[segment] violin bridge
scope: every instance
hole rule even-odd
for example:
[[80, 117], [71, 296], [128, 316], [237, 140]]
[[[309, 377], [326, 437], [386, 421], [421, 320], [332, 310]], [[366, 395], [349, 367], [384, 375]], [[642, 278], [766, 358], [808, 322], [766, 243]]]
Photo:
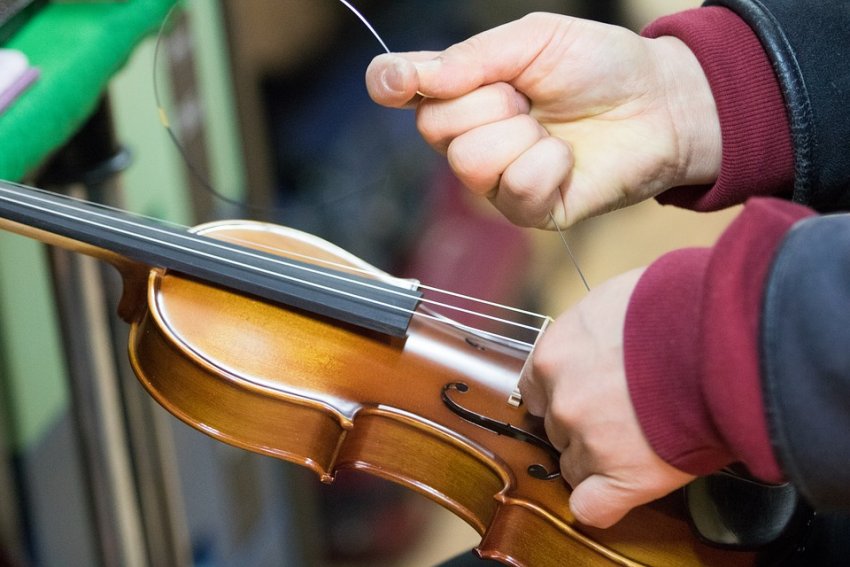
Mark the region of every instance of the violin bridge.
[[522, 397], [518, 385], [522, 378], [530, 371], [532, 358], [540, 339], [543, 335], [548, 326], [553, 320], [552, 318], [548, 316], [544, 318], [534, 342], [520, 372], [519, 378], [517, 382], [517, 385], [508, 397], [507, 404], [513, 407], [519, 407], [522, 403]]
[[513, 391], [508, 398], [507, 403], [513, 407], [519, 407], [522, 402], [522, 397], [518, 387], [513, 390]]

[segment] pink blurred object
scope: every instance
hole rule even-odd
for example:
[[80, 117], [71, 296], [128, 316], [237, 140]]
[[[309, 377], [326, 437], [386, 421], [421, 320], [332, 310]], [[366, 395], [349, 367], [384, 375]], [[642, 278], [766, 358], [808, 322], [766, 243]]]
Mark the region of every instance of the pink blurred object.
[[0, 49], [0, 114], [9, 107], [39, 76], [39, 69], [30, 66], [26, 56], [20, 51], [9, 49]]

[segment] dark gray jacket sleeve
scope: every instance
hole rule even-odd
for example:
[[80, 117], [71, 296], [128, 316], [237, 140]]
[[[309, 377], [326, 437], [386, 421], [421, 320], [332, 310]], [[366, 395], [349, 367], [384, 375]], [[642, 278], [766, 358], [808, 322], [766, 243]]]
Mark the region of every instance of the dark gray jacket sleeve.
[[709, 0], [704, 4], [723, 6], [732, 10], [748, 23], [762, 42], [778, 76], [789, 114], [795, 153], [795, 182], [793, 200], [822, 211], [850, 210], [850, 110], [850, 0]]
[[[766, 408], [774, 448], [783, 469], [807, 500], [820, 509], [850, 509], [850, 215], [834, 215], [809, 218], [795, 226], [781, 243], [765, 285], [761, 325], [761, 360]], [[790, 121], [795, 154], [794, 200], [822, 212], [850, 210], [850, 0], [709, 0], [706, 4], [726, 6], [745, 20], [759, 37], [778, 75]]]
[[773, 263], [765, 292], [761, 335], [763, 382], [765, 401], [774, 447], [783, 469], [807, 500], [820, 509], [850, 509], [850, 214], [810, 217], [796, 224], [786, 236]]

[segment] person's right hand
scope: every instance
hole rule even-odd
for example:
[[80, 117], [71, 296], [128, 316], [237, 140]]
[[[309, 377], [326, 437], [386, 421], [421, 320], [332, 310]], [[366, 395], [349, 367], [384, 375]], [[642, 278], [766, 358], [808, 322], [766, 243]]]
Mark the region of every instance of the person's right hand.
[[718, 174], [721, 154], [719, 121], [708, 82], [693, 53], [680, 40], [670, 37], [649, 40], [623, 28], [564, 16], [537, 13], [479, 34], [438, 53], [424, 52], [379, 55], [369, 66], [366, 76], [367, 89], [375, 102], [392, 108], [418, 104], [417, 126], [427, 142], [446, 155], [457, 177], [473, 192], [486, 196], [516, 225], [550, 227], [549, 211], [561, 226], [650, 198], [674, 186], [711, 183]]

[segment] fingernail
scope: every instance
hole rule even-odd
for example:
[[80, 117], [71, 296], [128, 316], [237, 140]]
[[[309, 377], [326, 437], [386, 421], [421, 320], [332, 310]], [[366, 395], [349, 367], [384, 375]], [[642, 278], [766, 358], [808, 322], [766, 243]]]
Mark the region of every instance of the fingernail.
[[391, 64], [384, 68], [381, 74], [381, 82], [386, 89], [392, 92], [404, 92], [404, 68], [406, 62], [399, 60], [394, 60]]

